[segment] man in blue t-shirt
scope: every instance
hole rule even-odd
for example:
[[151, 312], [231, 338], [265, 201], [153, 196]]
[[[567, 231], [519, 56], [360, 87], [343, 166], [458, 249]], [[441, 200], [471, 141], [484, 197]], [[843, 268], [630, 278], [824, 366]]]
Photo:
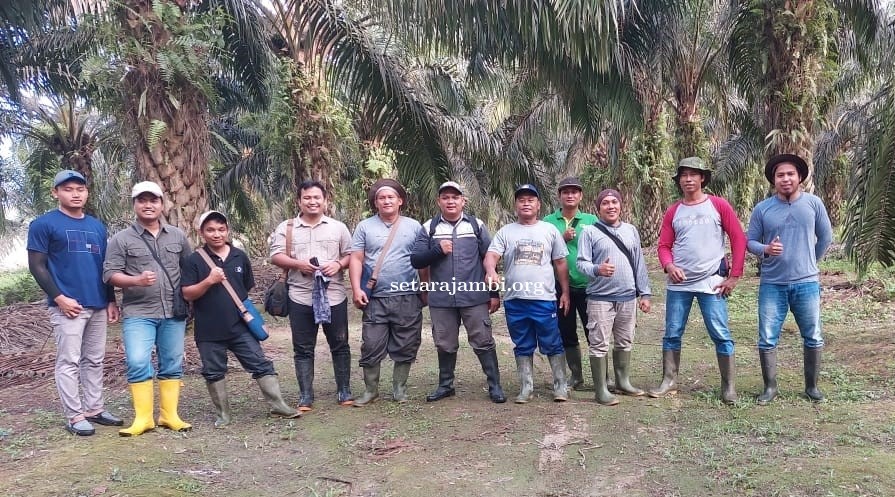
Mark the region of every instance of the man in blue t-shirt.
[[810, 400], [818, 402], [825, 398], [817, 386], [824, 342], [822, 337], [820, 317], [820, 289], [818, 264], [832, 241], [832, 227], [826, 208], [819, 197], [801, 190], [800, 186], [809, 174], [807, 162], [797, 155], [781, 154], [770, 158], [765, 167], [765, 176], [775, 189], [775, 195], [757, 204], [752, 212], [747, 233], [747, 250], [761, 258], [762, 267], [759, 290], [759, 331], [758, 346], [765, 389], [757, 399], [760, 406], [772, 401], [777, 396], [776, 367], [776, 348], [787, 312], [791, 311], [798, 325], [803, 342], [805, 393]]
[[27, 243], [29, 270], [48, 297], [50, 321], [53, 326], [57, 351], [54, 372], [55, 382], [67, 421], [66, 430], [80, 436], [94, 435], [95, 430], [91, 422], [104, 425], [121, 426], [123, 421], [103, 408], [103, 364], [106, 348], [107, 322], [118, 322], [119, 314], [113, 288], [102, 283], [102, 267], [108, 235], [105, 227], [99, 220], [85, 213], [88, 191], [84, 176], [73, 170], [64, 170], [55, 175], [52, 195], [58, 202], [58, 208], [38, 217], [30, 224]]

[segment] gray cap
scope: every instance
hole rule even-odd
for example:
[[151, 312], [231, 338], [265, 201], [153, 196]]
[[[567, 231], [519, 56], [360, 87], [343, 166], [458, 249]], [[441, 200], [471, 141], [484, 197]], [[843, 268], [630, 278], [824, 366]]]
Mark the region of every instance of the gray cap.
[[461, 195], [465, 195], [461, 187], [457, 182], [452, 181], [448, 181], [441, 184], [438, 189], [439, 194], [444, 190], [449, 188], [454, 189]]
[[56, 188], [62, 184], [69, 181], [77, 181], [83, 184], [86, 184], [86, 180], [84, 176], [80, 173], [76, 171], [72, 170], [62, 170], [55, 175], [54, 179], [53, 188]]

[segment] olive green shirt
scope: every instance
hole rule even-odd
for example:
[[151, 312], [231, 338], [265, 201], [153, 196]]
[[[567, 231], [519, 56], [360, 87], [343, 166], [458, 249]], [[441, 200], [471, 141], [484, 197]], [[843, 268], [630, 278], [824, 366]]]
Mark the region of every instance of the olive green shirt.
[[589, 282], [588, 278], [577, 269], [578, 241], [582, 231], [585, 226], [593, 225], [598, 219], [594, 214], [586, 213], [579, 210], [573, 219], [568, 223], [563, 217], [561, 209], [545, 216], [543, 220], [553, 225], [563, 234], [570, 225], [574, 225], [575, 231], [575, 237], [565, 243], [569, 253], [566, 258], [569, 271], [569, 284], [570, 288], [579, 289], [586, 289]]

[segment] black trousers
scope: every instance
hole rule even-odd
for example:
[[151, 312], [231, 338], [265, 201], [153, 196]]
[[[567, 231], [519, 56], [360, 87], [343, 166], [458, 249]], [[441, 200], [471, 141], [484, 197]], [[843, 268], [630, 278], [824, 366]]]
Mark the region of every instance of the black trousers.
[[[321, 325], [315, 323], [313, 310], [312, 306], [302, 305], [290, 300], [289, 305], [289, 315], [295, 361], [314, 359], [318, 332]], [[350, 356], [350, 349], [348, 341], [348, 320], [347, 307], [348, 299], [331, 307], [331, 322], [322, 324], [323, 332], [325, 336], [333, 358], [341, 356]]]
[[254, 338], [247, 328], [232, 339], [224, 341], [205, 341], [197, 342], [197, 347], [202, 363], [202, 376], [209, 382], [215, 382], [221, 380], [225, 377], [228, 367], [228, 351], [232, 352], [246, 371], [252, 374], [253, 379], [276, 374], [272, 361], [266, 358], [258, 340]]
[[[570, 288], [570, 307], [569, 311], [565, 316], [558, 308], [558, 323], [564, 349], [579, 347], [579, 340], [577, 332], [577, 324], [576, 313], [581, 322], [586, 338], [588, 333], [587, 324], [587, 294], [585, 289], [574, 288]], [[557, 289], [558, 297], [561, 291], [557, 283]], [[556, 301], [558, 306], [559, 300]]]

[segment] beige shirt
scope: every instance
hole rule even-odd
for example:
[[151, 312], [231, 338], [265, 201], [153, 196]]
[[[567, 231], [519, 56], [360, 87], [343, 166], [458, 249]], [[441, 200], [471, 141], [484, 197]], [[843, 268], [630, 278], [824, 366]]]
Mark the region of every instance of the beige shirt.
[[[351, 236], [346, 224], [323, 215], [319, 222], [313, 226], [304, 222], [301, 217], [296, 217], [293, 229], [293, 239], [292, 254], [286, 254], [295, 259], [309, 259], [316, 256], [321, 265], [331, 261], [337, 261], [350, 253], [351, 243]], [[302, 305], [311, 306], [314, 283], [314, 275], [305, 275], [297, 270], [290, 270], [287, 281], [291, 300]], [[347, 298], [344, 280], [344, 270], [331, 277], [327, 293], [331, 305], [338, 305]], [[287, 220], [278, 225], [272, 236], [270, 247], [270, 256], [286, 252], [286, 236]]]

